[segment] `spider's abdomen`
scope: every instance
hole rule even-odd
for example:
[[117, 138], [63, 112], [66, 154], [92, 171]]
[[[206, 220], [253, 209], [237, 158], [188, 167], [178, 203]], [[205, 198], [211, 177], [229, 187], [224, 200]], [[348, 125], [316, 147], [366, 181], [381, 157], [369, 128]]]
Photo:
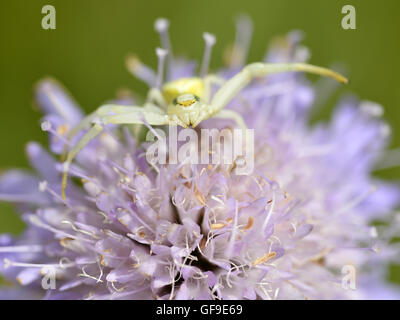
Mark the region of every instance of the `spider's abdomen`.
[[202, 79], [194, 77], [192, 78], [183, 78], [176, 80], [168, 82], [164, 85], [162, 89], [162, 93], [164, 97], [168, 104], [172, 103], [174, 99], [183, 94], [192, 94], [195, 96], [202, 98], [204, 90], [204, 84]]

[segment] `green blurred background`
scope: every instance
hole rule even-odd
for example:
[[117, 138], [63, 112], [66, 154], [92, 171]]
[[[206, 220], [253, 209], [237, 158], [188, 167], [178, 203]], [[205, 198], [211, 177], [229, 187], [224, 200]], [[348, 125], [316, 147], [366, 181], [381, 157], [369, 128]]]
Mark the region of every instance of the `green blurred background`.
[[[33, 108], [32, 91], [34, 83], [43, 76], [52, 75], [63, 83], [87, 112], [93, 110], [106, 100], [114, 96], [118, 88], [130, 88], [141, 94], [145, 93], [146, 87], [125, 71], [124, 58], [128, 53], [137, 53], [146, 64], [156, 66], [154, 48], [159, 45], [159, 39], [153, 28], [154, 19], [161, 16], [171, 20], [170, 30], [175, 54], [184, 54], [191, 58], [200, 59], [203, 51], [202, 31], [208, 31], [217, 34], [217, 44], [214, 51], [211, 66], [215, 69], [222, 65], [223, 50], [234, 40], [234, 19], [239, 13], [247, 12], [254, 21], [254, 35], [248, 61], [256, 61], [263, 57], [269, 41], [275, 36], [284, 34], [293, 29], [303, 30], [307, 34], [304, 42], [311, 50], [313, 64], [328, 66], [340, 61], [346, 68], [352, 84], [341, 89], [330, 100], [322, 116], [327, 118], [336, 98], [347, 92], [354, 92], [361, 98], [380, 102], [385, 108], [385, 117], [392, 126], [394, 135], [392, 143], [393, 148], [400, 146], [400, 68], [399, 17], [400, 1], [394, 0], [375, 1], [352, 0], [348, 1], [292, 0], [245, 0], [158, 1], [114, 0], [0, 0], [0, 102], [1, 114], [0, 137], [0, 170], [16, 167], [28, 168], [28, 164], [23, 147], [29, 139], [46, 143], [45, 135], [40, 129], [39, 120], [42, 115]], [[18, 233], [23, 229], [23, 225], [9, 204], [0, 204], [0, 232]], [[357, 16], [357, 30], [343, 30], [341, 26], [341, 8], [347, 4], [355, 5]], [[42, 16], [41, 9], [46, 3], [56, 7], [56, 30], [42, 30], [41, 25]], [[399, 168], [380, 171], [378, 176], [396, 180], [400, 178]]]

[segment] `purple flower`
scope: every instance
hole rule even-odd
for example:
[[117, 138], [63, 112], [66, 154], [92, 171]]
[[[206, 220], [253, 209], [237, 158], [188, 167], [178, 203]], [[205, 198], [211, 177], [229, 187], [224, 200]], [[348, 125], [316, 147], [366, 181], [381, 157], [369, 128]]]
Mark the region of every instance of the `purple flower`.
[[[35, 174], [14, 170], [0, 176], [0, 200], [15, 203], [28, 227], [22, 237], [0, 236], [0, 270], [8, 280], [20, 282], [15, 288], [1, 290], [0, 298], [14, 298], [24, 291], [24, 298], [70, 299], [315, 299], [394, 298], [399, 296], [397, 290], [384, 281], [387, 264], [397, 257], [398, 247], [387, 243], [397, 231], [398, 223], [391, 221], [390, 214], [399, 203], [400, 196], [398, 187], [370, 176], [374, 165], [385, 150], [389, 136], [387, 124], [380, 118], [382, 109], [376, 104], [351, 98], [345, 99], [336, 110], [330, 123], [309, 127], [308, 122], [315, 95], [314, 87], [300, 74], [280, 74], [252, 82], [228, 107], [242, 114], [248, 127], [255, 129], [255, 171], [248, 175], [236, 175], [233, 168], [236, 164], [202, 165], [192, 163], [190, 157], [183, 163], [152, 166], [145, 160], [146, 144], [139, 142], [136, 128], [110, 126], [78, 154], [69, 171], [76, 183], [69, 182], [66, 201], [61, 198], [62, 163], [37, 143], [28, 143], [26, 150]], [[42, 129], [48, 132], [51, 152], [57, 156], [63, 152], [69, 130], [83, 118], [83, 113], [54, 80], [44, 80], [36, 87], [37, 100], [45, 114]], [[271, 49], [265, 61], [274, 62], [306, 61], [308, 56], [306, 49], [300, 46], [300, 33], [293, 32]], [[224, 77], [230, 77], [242, 67], [248, 47], [250, 26], [241, 22], [230, 66], [219, 73]], [[168, 66], [167, 80], [194, 75], [194, 63], [172, 58]], [[157, 81], [157, 74], [135, 58], [127, 64], [136, 75], [153, 87]], [[202, 128], [230, 128], [234, 123], [224, 120], [209, 119], [201, 123]], [[356, 288], [345, 287], [343, 279], [353, 267], [356, 274]], [[370, 224], [375, 218], [391, 223], [384, 234]], [[163, 19], [157, 26], [166, 48], [170, 44]], [[43, 290], [44, 279], [55, 282], [55, 288]], [[125, 97], [120, 103], [130, 104], [133, 100]], [[48, 278], [52, 270], [55, 278]]]

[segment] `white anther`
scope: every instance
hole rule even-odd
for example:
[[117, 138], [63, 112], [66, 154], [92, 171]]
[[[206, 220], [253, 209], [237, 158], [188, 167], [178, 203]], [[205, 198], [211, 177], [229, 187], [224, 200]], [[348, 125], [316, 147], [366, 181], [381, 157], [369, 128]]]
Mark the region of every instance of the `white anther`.
[[391, 128], [388, 124], [384, 123], [386, 124], [382, 124], [380, 128], [380, 132], [382, 137], [386, 138], [390, 136], [391, 134]]
[[47, 190], [47, 181], [42, 181], [40, 182], [39, 183], [39, 188], [40, 192], [43, 192]]
[[206, 44], [206, 45], [211, 46], [212, 46], [216, 43], [216, 39], [215, 35], [212, 34], [207, 32], [204, 32], [203, 34], [203, 38]]
[[200, 76], [203, 77], [208, 73], [209, 64], [210, 62], [211, 52], [212, 48], [216, 42], [216, 37], [212, 34], [206, 32], [204, 33], [203, 34], [203, 38], [205, 42], [205, 47], [204, 54], [201, 67]]
[[168, 32], [169, 25], [169, 21], [167, 19], [163, 18], [158, 18], [155, 22], [154, 26], [156, 31], [158, 32], [160, 36], [161, 44], [162, 48], [168, 52], [168, 61], [167, 66], [168, 76], [171, 72], [173, 57], [172, 48]]
[[156, 48], [156, 53], [159, 59], [164, 59], [167, 54], [168, 54], [168, 50], [161, 48]]
[[47, 131], [51, 130], [52, 125], [51, 125], [50, 121], [44, 121], [41, 123], [41, 127], [42, 131]]
[[9, 259], [5, 258], [4, 257], [3, 263], [4, 261], [4, 269], [6, 269], [10, 267], [11, 265], [11, 261]]
[[157, 32], [162, 33], [169, 29], [169, 21], [167, 19], [163, 18], [157, 18], [155, 22], [154, 27]]
[[372, 227], [369, 229], [369, 233], [372, 238], [377, 238], [378, 234], [376, 227]]
[[37, 215], [30, 214], [28, 218], [30, 223], [34, 225], [39, 227], [43, 227], [44, 224], [41, 221]]
[[295, 54], [295, 61], [300, 62], [304, 62], [308, 61], [311, 55], [309, 50], [307, 47], [299, 46], [296, 51]]

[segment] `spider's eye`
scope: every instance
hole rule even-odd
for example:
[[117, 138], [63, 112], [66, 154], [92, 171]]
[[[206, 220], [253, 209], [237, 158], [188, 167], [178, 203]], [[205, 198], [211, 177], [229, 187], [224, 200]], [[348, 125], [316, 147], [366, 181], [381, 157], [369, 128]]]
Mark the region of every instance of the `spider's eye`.
[[182, 107], [187, 107], [191, 106], [200, 100], [196, 95], [190, 94], [183, 94], [185, 95], [181, 95], [175, 99], [174, 99], [173, 103]]

